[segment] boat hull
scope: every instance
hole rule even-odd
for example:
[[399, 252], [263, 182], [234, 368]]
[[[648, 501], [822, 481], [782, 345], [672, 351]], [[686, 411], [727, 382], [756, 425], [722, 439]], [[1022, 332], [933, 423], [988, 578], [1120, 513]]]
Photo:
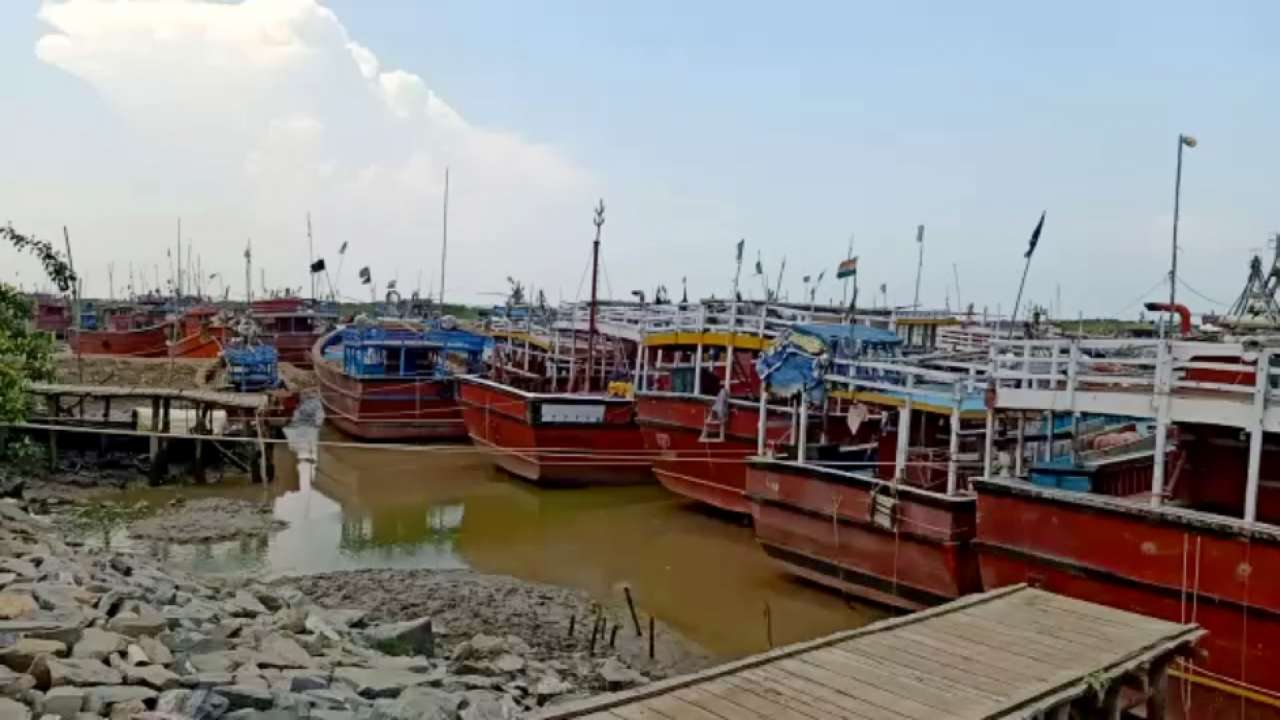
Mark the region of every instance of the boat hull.
[[451, 379], [378, 378], [370, 379], [354, 378], [343, 373], [332, 363], [321, 359], [314, 366], [327, 418], [334, 426], [348, 435], [365, 440], [382, 441], [465, 440], [467, 436], [461, 410], [456, 399], [455, 381]]
[[468, 434], [477, 445], [491, 452], [496, 465], [514, 475], [539, 484], [571, 486], [594, 485], [624, 485], [651, 482], [653, 478], [640, 430], [634, 420], [634, 403], [628, 400], [591, 395], [529, 393], [509, 386], [477, 378], [459, 378], [459, 395]]
[[135, 357], [166, 357], [168, 353], [169, 324], [161, 324], [137, 330], [106, 330], [96, 331], [72, 329], [67, 332], [68, 343], [73, 353], [85, 355], [105, 355]]
[[277, 333], [264, 335], [261, 339], [263, 343], [271, 345], [276, 348], [280, 362], [286, 362], [305, 369], [313, 367], [311, 348], [324, 335], [312, 333]]
[[173, 344], [173, 357], [201, 359], [211, 359], [219, 357], [227, 338], [227, 330], [222, 327], [213, 327], [195, 331]]
[[[758, 409], [735, 404], [730, 406], [729, 417], [722, 440], [710, 440], [704, 437], [704, 423], [715, 399], [696, 395], [656, 394], [640, 394], [637, 400], [637, 422], [640, 426], [646, 448], [653, 457], [653, 471], [658, 480], [671, 492], [723, 510], [744, 515], [750, 514], [751, 507], [746, 496], [747, 458], [757, 453]], [[773, 441], [785, 435], [790, 427], [789, 417], [771, 412], [767, 434]]]
[[913, 611], [982, 590], [977, 558], [971, 543], [975, 533], [976, 502], [972, 496], [951, 496], [883, 482], [874, 477], [810, 465], [759, 458], [748, 461], [747, 488], [757, 540], [766, 552], [791, 573], [874, 602]]
[[1054, 592], [1173, 621], [1198, 623], [1210, 632], [1200, 641], [1188, 684], [1192, 695], [1192, 717], [1234, 718], [1277, 717], [1276, 708], [1248, 701], [1260, 689], [1280, 699], [1280, 666], [1272, 661], [1273, 648], [1280, 646], [1280, 586], [1266, 569], [1280, 566], [1280, 535], [1274, 529], [1249, 531], [1224, 520], [1173, 510], [1156, 510], [1107, 498], [1036, 487], [1017, 481], [975, 481], [978, 498], [978, 529], [976, 541], [983, 582], [988, 589], [1026, 581]]

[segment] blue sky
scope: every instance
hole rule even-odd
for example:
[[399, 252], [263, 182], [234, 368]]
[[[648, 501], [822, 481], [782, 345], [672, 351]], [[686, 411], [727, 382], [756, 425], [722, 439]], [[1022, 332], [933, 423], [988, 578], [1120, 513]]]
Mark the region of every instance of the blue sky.
[[[1061, 284], [1063, 314], [1137, 314], [1137, 300], [1167, 269], [1176, 136], [1188, 131], [1201, 141], [1185, 158], [1181, 273], [1189, 285], [1210, 298], [1229, 302], [1242, 284], [1249, 253], [1279, 229], [1280, 149], [1274, 135], [1280, 53], [1268, 33], [1280, 25], [1280, 7], [1272, 3], [1146, 3], [760, 3], [414, 2], [325, 1], [350, 38], [374, 53], [382, 69], [407, 70], [464, 118], [478, 148], [496, 131], [520, 144], [519, 172], [504, 178], [509, 144], [453, 162], [462, 200], [451, 217], [451, 284], [466, 299], [483, 299], [513, 274], [566, 299], [577, 295], [590, 232], [590, 204], [600, 194], [610, 206], [604, 252], [613, 294], [688, 277], [692, 294], [727, 293], [735, 240], [745, 236], [750, 260], [759, 250], [772, 273], [785, 254], [788, 291], [798, 298], [801, 275], [835, 267], [852, 232], [865, 290], [886, 282], [891, 302], [909, 302], [915, 267], [914, 227], [926, 224], [924, 303], [955, 303], [954, 262], [964, 302], [1007, 309], [1016, 291], [1026, 237], [1041, 209], [1048, 211], [1044, 240], [1032, 268], [1030, 297], [1048, 304]], [[243, 188], [244, 158], [262, 142], [222, 137], [266, 125], [284, 111], [245, 99], [243, 113], [203, 125], [199, 94], [237, 103], [217, 81], [164, 73], [118, 60], [119, 50], [99, 37], [77, 61], [38, 59], [34, 47], [52, 24], [36, 19], [40, 4], [14, 2], [0, 8], [0, 58], [17, 112], [0, 119], [0, 130], [21, 138], [0, 191], [7, 219], [47, 235], [65, 221], [88, 243], [85, 264], [160, 257], [177, 214], [186, 216], [208, 265], [236, 273], [240, 236], [257, 235], [270, 283], [301, 284], [297, 208], [310, 207], [329, 236], [353, 237], [377, 276], [438, 273], [438, 188], [431, 184], [395, 203], [329, 192], [323, 168], [287, 202]], [[347, 111], [364, 100], [324, 81], [325, 73], [280, 76], [292, 100], [321, 120], [338, 172], [402, 156], [374, 113]], [[406, 133], [431, 178], [456, 144], [434, 145], [430, 128]], [[543, 151], [555, 155], [549, 181], [540, 175]], [[1213, 307], [1179, 287], [1197, 311]], [[151, 20], [135, 16], [124, 38]], [[132, 83], [157, 105], [139, 104]], [[829, 278], [819, 296], [840, 294]]]

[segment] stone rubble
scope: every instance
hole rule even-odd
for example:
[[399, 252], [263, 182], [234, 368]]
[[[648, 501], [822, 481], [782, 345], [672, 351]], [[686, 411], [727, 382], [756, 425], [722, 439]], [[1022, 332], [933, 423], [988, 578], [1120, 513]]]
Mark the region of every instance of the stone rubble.
[[0, 718], [87, 720], [92, 717], [169, 719], [314, 718], [321, 720], [505, 720], [529, 714], [548, 704], [647, 682], [648, 678], [602, 648], [597, 652], [549, 653], [517, 636], [477, 634], [443, 649], [438, 643], [439, 626], [427, 617], [373, 624], [363, 609], [320, 608], [294, 587], [239, 578], [199, 578], [161, 569], [151, 558], [65, 544], [54, 526], [7, 501], [0, 501]]

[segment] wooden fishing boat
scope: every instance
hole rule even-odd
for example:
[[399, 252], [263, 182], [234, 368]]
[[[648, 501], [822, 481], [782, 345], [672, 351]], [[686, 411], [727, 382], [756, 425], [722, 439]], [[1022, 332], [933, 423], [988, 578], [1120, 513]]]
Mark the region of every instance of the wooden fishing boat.
[[651, 481], [650, 462], [634, 417], [634, 401], [626, 397], [612, 397], [602, 393], [536, 393], [477, 377], [461, 377], [459, 381], [460, 400], [468, 434], [477, 445], [492, 452], [494, 462], [512, 474], [536, 483], [552, 485], [633, 484]]
[[1257, 343], [1090, 341], [995, 342], [994, 389], [989, 427], [1021, 426], [1023, 414], [1076, 417], [1087, 414], [1152, 423], [1154, 432], [1111, 451], [1111, 462], [1101, 462], [1083, 447], [1070, 447], [1070, 469], [1046, 473], [1045, 463], [1024, 468], [1022, 443], [1012, 430], [992, 433], [989, 443], [1017, 461], [986, 465], [984, 477], [973, 482], [978, 502], [976, 545], [985, 588], [1031, 581], [1052, 591], [1157, 617], [1198, 623], [1209, 632], [1195, 656], [1173, 668], [1177, 686], [1169, 699], [1185, 716], [1221, 718], [1275, 717], [1280, 706], [1280, 667], [1271, 661], [1271, 648], [1280, 643], [1280, 585], [1270, 579], [1269, 569], [1280, 563], [1280, 489], [1267, 480], [1280, 474], [1280, 394], [1275, 351]]
[[[747, 457], [795, 443], [800, 431], [799, 411], [792, 405], [764, 402], [755, 360], [781, 333], [800, 323], [816, 329], [827, 323], [837, 323], [840, 316], [756, 303], [708, 303], [695, 306], [669, 307], [650, 320], [644, 341], [637, 401], [637, 420], [644, 435], [647, 449], [654, 454], [654, 474], [672, 492], [722, 510], [746, 515], [752, 511], [746, 493]], [[815, 442], [839, 441], [841, 424], [818, 412], [804, 423]]]
[[468, 437], [456, 393], [456, 376], [482, 370], [482, 354], [488, 340], [482, 336], [455, 328], [447, 322], [422, 332], [399, 325], [352, 326], [336, 329], [313, 344], [311, 360], [329, 421], [348, 435], [367, 440], [460, 440]]
[[161, 324], [135, 329], [85, 330], [73, 328], [67, 331], [68, 344], [73, 353], [87, 355], [112, 355], [130, 357], [164, 357], [168, 355], [168, 346], [172, 324], [167, 322]]
[[554, 318], [540, 318], [536, 331], [532, 307], [513, 314], [511, 307], [497, 319], [504, 321], [492, 330], [496, 341], [490, 363], [490, 379], [472, 377], [460, 378], [460, 393], [468, 434], [477, 445], [491, 451], [495, 463], [508, 472], [532, 482], [557, 485], [630, 484], [651, 481], [652, 477], [640, 430], [635, 421], [635, 403], [631, 395], [642, 308], [633, 304], [611, 304], [602, 311], [597, 285], [601, 226], [603, 221], [603, 205], [596, 212], [591, 299], [587, 306], [573, 304], [562, 307]]
[[337, 321], [337, 314], [308, 306], [301, 297], [283, 297], [256, 301], [251, 305], [250, 316], [258, 327], [258, 340], [276, 348], [281, 362], [286, 362], [305, 368], [312, 367], [311, 350], [317, 341], [328, 333]]
[[852, 356], [835, 360], [822, 377], [834, 401], [850, 400], [849, 424], [852, 440], [845, 446], [810, 448], [805, 438], [789, 454], [751, 458], [746, 485], [757, 539], [764, 550], [790, 573], [872, 601], [914, 611], [982, 589], [973, 543], [977, 503], [960, 476], [966, 461], [977, 460], [981, 429], [985, 421], [984, 386], [975, 375], [945, 371], [897, 359]]

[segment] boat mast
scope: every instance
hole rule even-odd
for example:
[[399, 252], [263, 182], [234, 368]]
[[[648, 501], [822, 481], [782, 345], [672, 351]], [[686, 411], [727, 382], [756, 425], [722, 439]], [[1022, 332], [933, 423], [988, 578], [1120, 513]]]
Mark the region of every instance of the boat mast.
[[920, 305], [919, 295], [920, 291], [920, 285], [923, 262], [923, 249], [924, 225], [922, 224], [917, 227], [917, 235], [916, 239], [918, 246], [918, 263], [915, 284], [915, 291], [913, 303], [913, 309], [918, 310]]
[[597, 324], [598, 283], [599, 255], [601, 228], [605, 221], [604, 214], [605, 208], [602, 198], [596, 207], [593, 222], [596, 228], [592, 252], [592, 269], [591, 296], [589, 312], [588, 342], [587, 349], [585, 390], [590, 393]]
[[445, 172], [445, 179], [443, 201], [442, 244], [441, 274], [440, 299], [440, 313], [444, 315], [445, 291], [445, 280], [447, 252], [448, 212], [449, 190], [449, 169], [446, 165]]
[[316, 299], [316, 274], [312, 269], [314, 266], [314, 248], [310, 213], [306, 213], [306, 223], [309, 255], [308, 256], [308, 271], [310, 283], [310, 296], [313, 301]]

